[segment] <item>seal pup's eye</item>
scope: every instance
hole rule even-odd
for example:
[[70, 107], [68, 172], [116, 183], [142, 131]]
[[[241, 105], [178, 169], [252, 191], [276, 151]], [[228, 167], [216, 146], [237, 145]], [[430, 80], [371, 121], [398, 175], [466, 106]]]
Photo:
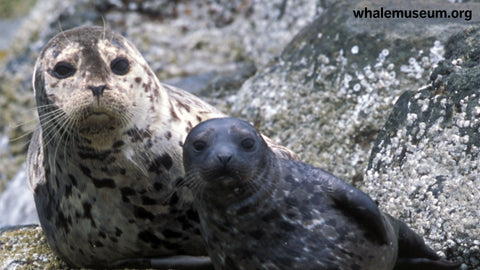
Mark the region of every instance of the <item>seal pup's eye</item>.
[[123, 57], [118, 57], [112, 61], [110, 65], [112, 72], [118, 75], [122, 75], [126, 74], [129, 70], [129, 63], [127, 59]]
[[205, 149], [206, 147], [206, 142], [198, 140], [192, 143], [193, 148], [197, 151], [201, 151]]
[[242, 148], [247, 149], [245, 150], [250, 150], [254, 147], [255, 143], [255, 142], [252, 138], [248, 138], [243, 140], [242, 140], [240, 144]]
[[66, 62], [60, 62], [56, 64], [53, 70], [53, 76], [54, 76], [59, 79], [63, 79], [72, 76], [76, 71], [76, 69], [70, 64]]

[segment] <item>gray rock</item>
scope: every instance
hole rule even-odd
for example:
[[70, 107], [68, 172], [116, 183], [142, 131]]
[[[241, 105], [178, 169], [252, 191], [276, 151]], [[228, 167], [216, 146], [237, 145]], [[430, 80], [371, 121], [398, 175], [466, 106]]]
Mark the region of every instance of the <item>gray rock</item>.
[[409, 19], [359, 19], [354, 17], [352, 10], [357, 9], [387, 7], [393, 9], [440, 9], [473, 9], [473, 14], [480, 14], [480, 4], [449, 4], [444, 1], [422, 1], [420, 5], [413, 5], [409, 2], [391, 1], [339, 1], [324, 11], [322, 16], [303, 29], [282, 52], [279, 61], [259, 71], [242, 86], [233, 105], [231, 115], [251, 121], [258, 128], [282, 144], [297, 152], [304, 161], [327, 170], [349, 182], [361, 186], [364, 171], [367, 165], [369, 153], [378, 132], [382, 127], [397, 97], [406, 89], [416, 89], [425, 83], [434, 67], [443, 57], [445, 43], [449, 36], [470, 26], [472, 21], [428, 19], [421, 20]]
[[5, 270], [34, 269], [60, 269], [67, 270], [71, 269], [52, 252], [48, 245], [43, 232], [40, 226], [35, 225], [33, 226], [16, 226], [0, 229], [0, 241], [1, 245], [0, 256], [0, 269]]
[[446, 45], [446, 57], [433, 72], [428, 85], [417, 90], [407, 91], [398, 99], [388, 120], [378, 137], [371, 154], [364, 189], [369, 193], [373, 194], [383, 208], [406, 222], [418, 232], [437, 250], [443, 250], [448, 257], [463, 259], [465, 269], [480, 269], [480, 263], [480, 172], [479, 154], [480, 146], [480, 68], [477, 63], [480, 56], [480, 28], [466, 31], [452, 37]]
[[25, 166], [22, 166], [18, 173], [15, 176], [7, 185], [7, 187], [4, 193], [0, 194], [0, 218], [0, 228], [6, 226], [14, 226], [12, 225], [39, 223], [38, 217], [37, 215], [32, 193], [26, 184], [26, 173]]

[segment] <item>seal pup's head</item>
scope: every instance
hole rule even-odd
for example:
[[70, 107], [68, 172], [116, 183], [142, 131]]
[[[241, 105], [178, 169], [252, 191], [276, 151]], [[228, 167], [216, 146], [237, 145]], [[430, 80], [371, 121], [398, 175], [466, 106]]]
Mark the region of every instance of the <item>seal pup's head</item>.
[[264, 182], [269, 172], [268, 168], [275, 156], [258, 131], [247, 122], [233, 118], [215, 118], [200, 123], [189, 132], [184, 144], [183, 157], [187, 183], [191, 186], [196, 196], [206, 200], [205, 196], [218, 199], [225, 203], [229, 201], [240, 201], [245, 198], [249, 198], [263, 186], [269, 184]]
[[101, 27], [83, 26], [59, 33], [50, 40], [37, 59], [33, 79], [34, 91], [44, 134], [54, 135], [51, 130], [64, 129], [64, 133], [71, 134], [68, 130], [75, 129], [74, 133], [94, 142], [98, 140], [100, 145], [116, 132], [123, 132], [145, 117], [146, 111], [152, 109], [151, 101], [159, 98], [157, 79], [140, 53], [130, 42], [118, 33]]

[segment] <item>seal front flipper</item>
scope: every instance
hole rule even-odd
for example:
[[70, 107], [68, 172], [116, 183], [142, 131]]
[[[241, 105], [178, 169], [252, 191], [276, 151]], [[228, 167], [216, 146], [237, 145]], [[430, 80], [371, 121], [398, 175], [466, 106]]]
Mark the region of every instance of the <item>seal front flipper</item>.
[[137, 258], [121, 260], [117, 262], [112, 265], [116, 268], [127, 268], [132, 267], [137, 268], [139, 267], [157, 269], [166, 269], [189, 270], [214, 270], [213, 265], [210, 258], [206, 256], [171, 256], [173, 257], [155, 258]]
[[442, 270], [457, 269], [461, 266], [461, 262], [452, 262], [440, 259], [438, 260], [434, 260], [423, 258], [398, 258], [395, 266], [393, 270]]
[[456, 262], [452, 262], [441, 259], [436, 252], [426, 245], [423, 239], [417, 234], [409, 228], [408, 228], [406, 224], [398, 220], [387, 214], [385, 214], [391, 224], [397, 229], [398, 241], [398, 258], [394, 270], [437, 270], [458, 269], [462, 263]]
[[327, 181], [325, 187], [328, 195], [332, 198], [338, 208], [348, 214], [354, 217], [357, 221], [357, 222], [363, 226], [367, 233], [367, 237], [369, 237], [381, 244], [390, 244], [391, 239], [384, 216], [375, 203], [370, 197], [361, 191], [322, 170], [323, 175], [321, 176]]

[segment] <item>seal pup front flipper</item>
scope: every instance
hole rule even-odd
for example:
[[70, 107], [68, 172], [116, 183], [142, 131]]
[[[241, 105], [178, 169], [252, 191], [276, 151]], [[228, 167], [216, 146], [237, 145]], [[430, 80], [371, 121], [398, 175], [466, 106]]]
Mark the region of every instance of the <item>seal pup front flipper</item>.
[[396, 264], [393, 270], [437, 270], [458, 269], [462, 263], [459, 262], [453, 262], [442, 259], [436, 252], [426, 245], [422, 237], [421, 237], [407, 226], [407, 225], [399, 220], [394, 218], [388, 214], [384, 214], [388, 219], [392, 225], [396, 228], [398, 237], [398, 255]]
[[144, 268], [161, 269], [193, 270], [214, 270], [213, 265], [209, 257], [205, 256], [176, 256], [160, 258], [141, 258], [127, 259], [119, 261], [113, 265], [116, 268], [136, 268], [140, 267]]
[[326, 181], [326, 190], [339, 209], [355, 218], [357, 222], [363, 226], [366, 232], [366, 236], [382, 244], [390, 245], [392, 240], [388, 235], [393, 235], [388, 231], [392, 229], [387, 224], [384, 216], [374, 201], [367, 195], [361, 191], [322, 170]]

